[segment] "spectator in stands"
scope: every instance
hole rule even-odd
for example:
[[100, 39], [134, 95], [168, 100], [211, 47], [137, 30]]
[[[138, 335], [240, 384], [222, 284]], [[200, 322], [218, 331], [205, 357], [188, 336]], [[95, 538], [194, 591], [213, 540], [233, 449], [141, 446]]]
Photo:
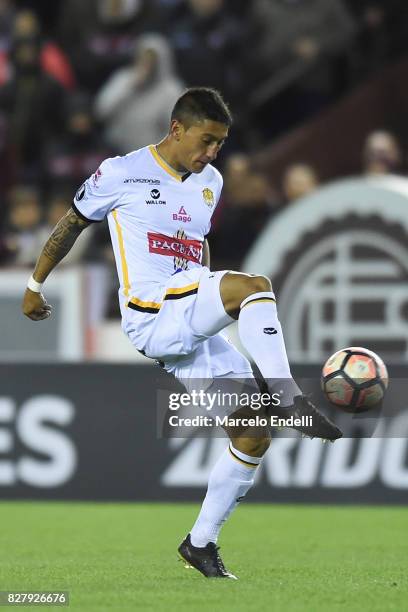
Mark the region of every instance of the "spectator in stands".
[[[15, 6], [13, 0], [0, 0], [0, 51], [1, 53], [8, 49], [11, 43], [12, 29], [12, 25], [14, 21], [15, 13]], [[2, 74], [0, 72], [0, 79], [2, 78]]]
[[17, 186], [10, 191], [9, 198], [9, 203], [4, 236], [4, 241], [7, 253], [6, 258], [6, 263], [22, 266], [32, 266], [36, 262], [39, 252], [43, 245], [43, 237], [42, 212], [39, 193], [35, 187]]
[[155, 1], [151, 0], [64, 0], [61, 7], [60, 22], [60, 37], [64, 46], [73, 62], [81, 87], [95, 93], [113, 72], [125, 64], [131, 55], [136, 37], [149, 28], [150, 20], [154, 14]]
[[171, 50], [164, 37], [157, 34], [151, 34], [139, 37], [133, 63], [114, 73], [98, 94], [95, 106], [97, 117], [104, 122], [107, 141], [122, 154], [158, 141], [164, 137], [168, 130], [170, 115], [169, 110], [181, 94], [184, 87], [176, 74], [173, 66]]
[[245, 20], [240, 20], [229, 11], [226, 0], [187, 0], [185, 16], [169, 23], [167, 32], [175, 52], [178, 69], [183, 80], [190, 86], [210, 86], [222, 90], [229, 102], [236, 103], [243, 102], [238, 98], [244, 90], [245, 79], [244, 74], [245, 56], [248, 46], [248, 34]]
[[54, 78], [57, 81], [66, 89], [73, 89], [75, 86], [75, 78], [72, 67], [68, 58], [59, 46], [54, 42], [43, 38], [41, 34], [41, 27], [38, 19], [36, 15], [33, 11], [23, 10], [16, 14], [9, 43], [0, 49], [0, 86], [7, 82], [12, 70], [10, 63], [9, 56], [12, 40], [29, 39], [39, 39], [41, 48], [40, 57], [40, 62], [43, 72]]
[[334, 93], [338, 93], [338, 59], [346, 54], [355, 34], [355, 24], [349, 12], [341, 0], [255, 0], [252, 5], [251, 20], [256, 33], [251, 54], [253, 67], [251, 73], [252, 82], [262, 83], [269, 74], [268, 90], [270, 97], [283, 96], [273, 110], [269, 109], [269, 124], [271, 116], [275, 118], [275, 126], [271, 133], [277, 133], [308, 117], [318, 111], [333, 99]]
[[316, 172], [313, 167], [307, 164], [301, 164], [299, 163], [288, 166], [284, 173], [282, 184], [282, 189], [285, 202], [290, 203], [302, 197], [304, 197], [312, 193], [319, 186], [319, 180]]
[[249, 156], [242, 154], [234, 154], [228, 158], [224, 172], [224, 183], [223, 198], [213, 223], [214, 235], [211, 240], [211, 247], [212, 255], [217, 263], [216, 267], [223, 266], [230, 268], [239, 267], [250, 248], [276, 210], [276, 197], [265, 176], [254, 169], [251, 165]]
[[48, 185], [65, 191], [73, 195], [83, 181], [95, 171], [104, 159], [112, 155], [113, 151], [105, 142], [100, 130], [96, 127], [90, 98], [84, 92], [76, 92], [67, 97], [64, 115], [64, 127], [48, 148], [46, 154], [45, 168], [48, 180]]
[[42, 31], [48, 36], [54, 37], [56, 34], [58, 20], [61, 7], [65, 2], [65, 0], [54, 0], [50, 2], [50, 0], [13, 0], [14, 3], [25, 8], [25, 9], [34, 11], [41, 25]]
[[[71, 206], [72, 198], [70, 194], [62, 192], [54, 193], [48, 201], [44, 219], [38, 190], [34, 187], [18, 186], [11, 190], [9, 197], [9, 204], [2, 243], [0, 247], [0, 257], [3, 264], [19, 266], [30, 266], [36, 263], [38, 253], [47, 241], [52, 230]], [[92, 244], [96, 227], [92, 226], [78, 238], [73, 248], [59, 265], [69, 266], [77, 264], [85, 259], [88, 250]]]
[[400, 146], [395, 136], [391, 133], [387, 131], [374, 131], [368, 135], [364, 145], [363, 157], [364, 169], [363, 171], [365, 175], [374, 175], [397, 174], [401, 172], [402, 166], [402, 155]]
[[[358, 26], [358, 35], [355, 41], [352, 66], [355, 74], [355, 80], [376, 70], [385, 63], [390, 54], [391, 43], [389, 35], [387, 31], [387, 8], [384, 2], [376, 0], [347, 0], [349, 8], [353, 13]], [[393, 1], [387, 0], [387, 4]]]
[[[6, 114], [1, 112], [1, 106], [0, 109], [0, 166], [1, 170], [0, 175], [0, 200], [11, 186], [13, 178], [12, 163], [9, 155], [8, 154], [8, 139], [7, 135], [8, 129], [8, 124]], [[1, 209], [0, 211], [0, 218], [1, 216]]]
[[64, 216], [70, 207], [72, 202], [72, 194], [68, 192], [58, 191], [53, 193], [47, 203], [45, 216], [46, 230], [49, 232], [47, 238], [52, 230], [57, 224], [60, 219]]
[[406, 16], [406, 2], [402, 0], [346, 0], [349, 8], [355, 16], [359, 31], [354, 51], [353, 66], [355, 70], [357, 79], [376, 71], [388, 61], [408, 51], [407, 42], [408, 26]]
[[5, 85], [0, 88], [0, 112], [7, 127], [6, 144], [7, 157], [11, 162], [13, 175], [16, 180], [32, 180], [40, 178], [44, 147], [51, 134], [59, 133], [64, 99], [64, 90], [57, 82], [42, 71], [40, 61], [41, 43], [37, 37], [16, 39], [11, 53], [13, 73]]

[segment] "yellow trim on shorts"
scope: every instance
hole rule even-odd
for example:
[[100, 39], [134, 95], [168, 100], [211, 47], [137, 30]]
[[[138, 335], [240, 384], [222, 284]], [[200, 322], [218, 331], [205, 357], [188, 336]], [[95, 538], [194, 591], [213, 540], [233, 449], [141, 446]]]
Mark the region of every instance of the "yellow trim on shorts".
[[182, 182], [182, 176], [184, 175], [181, 175], [168, 165], [159, 154], [156, 149], [154, 145], [150, 145], [149, 148], [150, 151], [156, 161], [162, 168], [163, 169], [174, 178], [181, 182]]
[[161, 307], [162, 303], [158, 303], [152, 302], [143, 301], [135, 297], [131, 297], [133, 298], [130, 298], [129, 303], [132, 303], [139, 306], [146, 308], [154, 308], [159, 310]]
[[127, 306], [136, 310], [153, 314], [157, 314], [163, 305], [164, 300], [169, 299], [179, 299], [197, 293], [199, 285], [199, 283], [194, 283], [192, 284], [178, 288], [169, 288], [164, 295], [163, 301], [159, 303], [144, 301], [136, 297], [131, 297], [127, 304]]
[[167, 290], [165, 295], [175, 294], [179, 294], [197, 289], [198, 289], [199, 283], [194, 283], [187, 286], [179, 288], [170, 288]]
[[121, 260], [122, 274], [123, 276], [124, 294], [127, 297], [129, 294], [130, 287], [128, 267], [126, 259], [122, 229], [120, 224], [118, 218], [117, 210], [113, 210], [112, 213], [115, 222], [118, 238], [119, 248]]

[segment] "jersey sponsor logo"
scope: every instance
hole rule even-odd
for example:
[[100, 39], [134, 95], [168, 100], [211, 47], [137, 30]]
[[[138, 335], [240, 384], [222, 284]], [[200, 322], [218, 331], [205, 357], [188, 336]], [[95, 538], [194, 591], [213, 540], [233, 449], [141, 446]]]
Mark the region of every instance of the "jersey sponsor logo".
[[164, 200], [159, 200], [154, 199], [150, 200], [145, 200], [146, 204], [149, 205], [166, 205], [167, 202]]
[[203, 197], [205, 204], [211, 208], [215, 205], [215, 202], [214, 195], [212, 190], [208, 188], [204, 188], [202, 192]]
[[201, 263], [202, 246], [202, 242], [195, 240], [186, 238], [172, 237], [162, 234], [149, 232], [147, 234], [148, 240], [149, 252], [152, 253], [168, 256], [178, 257], [197, 263]]
[[162, 205], [166, 205], [166, 201], [164, 200], [160, 200], [160, 191], [157, 189], [152, 189], [150, 193], [151, 198], [154, 198], [151, 200], [146, 200], [146, 204], [149, 205], [155, 204]]
[[160, 179], [144, 178], [129, 177], [124, 180], [124, 184], [130, 184], [128, 183], [138, 184], [136, 183], [143, 184], [156, 185], [160, 185]]
[[187, 222], [191, 222], [191, 217], [187, 212], [184, 207], [185, 206], [181, 206], [178, 212], [179, 213], [173, 213], [172, 218], [172, 219], [176, 221]]

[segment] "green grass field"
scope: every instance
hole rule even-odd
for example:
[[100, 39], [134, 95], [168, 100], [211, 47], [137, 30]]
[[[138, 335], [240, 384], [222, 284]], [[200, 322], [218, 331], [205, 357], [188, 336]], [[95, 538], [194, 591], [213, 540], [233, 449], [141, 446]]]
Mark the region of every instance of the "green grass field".
[[263, 610], [315, 612], [345, 610], [365, 611], [407, 610], [408, 606], [407, 553], [408, 531], [408, 512], [405, 508], [367, 507], [278, 506], [242, 504], [224, 529], [219, 542], [226, 566], [239, 576], [239, 581], [205, 579], [196, 570], [186, 569], [177, 560], [176, 547], [195, 518], [198, 508], [196, 504], [117, 504], [2, 502], [0, 506], [1, 530], [0, 590], [70, 590], [70, 609], [89, 611], [114, 610], [120, 612], [135, 610], [173, 611], [184, 610], [256, 611]]

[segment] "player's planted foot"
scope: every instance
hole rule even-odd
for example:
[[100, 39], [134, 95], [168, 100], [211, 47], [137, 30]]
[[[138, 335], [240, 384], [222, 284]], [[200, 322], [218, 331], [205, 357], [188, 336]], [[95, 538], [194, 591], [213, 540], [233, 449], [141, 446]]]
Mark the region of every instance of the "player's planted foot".
[[308, 424], [296, 426], [295, 424], [292, 428], [310, 437], [322, 438], [333, 441], [342, 437], [343, 433], [339, 428], [315, 407], [310, 398], [304, 395], [299, 395], [294, 398], [294, 404], [290, 406], [286, 407], [275, 406], [272, 412], [280, 418], [288, 418], [293, 416], [295, 420], [304, 417], [309, 417]]
[[181, 544], [178, 549], [178, 551], [184, 562], [195, 568], [208, 578], [223, 578], [238, 579], [233, 574], [226, 570], [219, 554], [219, 547], [211, 541], [204, 548], [192, 546], [190, 533]]

